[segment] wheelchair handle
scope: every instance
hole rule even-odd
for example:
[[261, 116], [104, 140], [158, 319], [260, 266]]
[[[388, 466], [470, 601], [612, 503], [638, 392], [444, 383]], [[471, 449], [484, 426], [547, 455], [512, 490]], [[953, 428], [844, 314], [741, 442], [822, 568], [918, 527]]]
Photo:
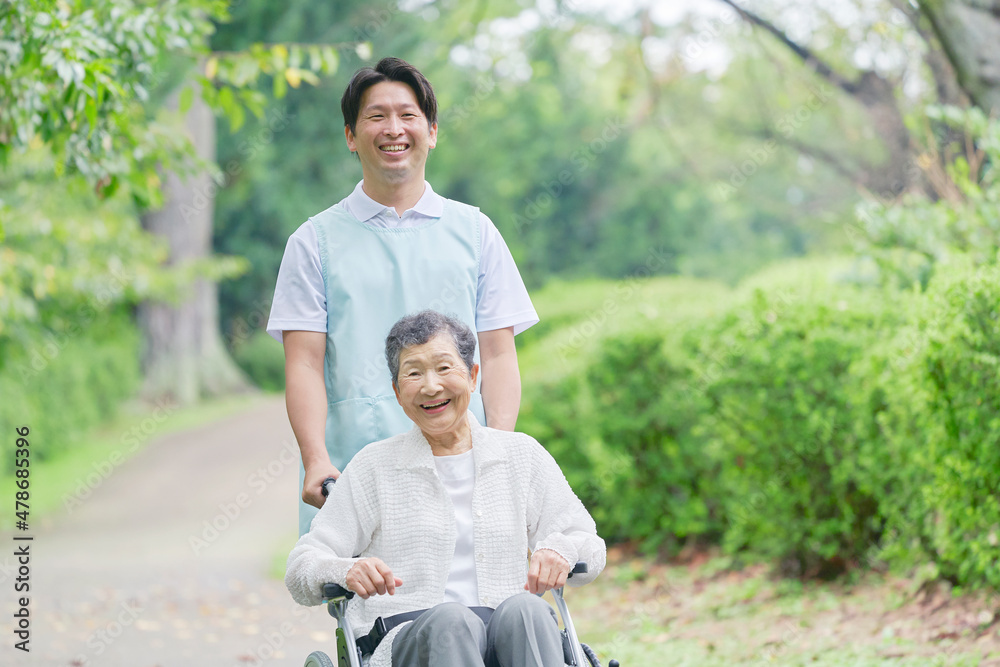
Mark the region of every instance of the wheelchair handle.
[[348, 600], [352, 599], [355, 595], [355, 593], [335, 583], [327, 583], [323, 585], [323, 598], [325, 602], [339, 598], [344, 598]]
[[331, 487], [336, 483], [336, 479], [331, 476], [326, 478], [323, 482], [321, 486], [321, 492], [324, 497], [328, 497], [330, 492], [328, 486]]

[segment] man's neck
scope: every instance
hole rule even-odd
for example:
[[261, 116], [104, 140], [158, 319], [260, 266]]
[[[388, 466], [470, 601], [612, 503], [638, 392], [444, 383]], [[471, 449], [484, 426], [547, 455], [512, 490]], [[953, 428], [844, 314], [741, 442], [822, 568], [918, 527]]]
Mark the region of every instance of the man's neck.
[[402, 216], [404, 212], [414, 207], [423, 195], [425, 188], [425, 182], [422, 175], [419, 179], [412, 179], [402, 183], [383, 183], [367, 178], [363, 180], [362, 189], [371, 199], [383, 205], [395, 209], [397, 215]]

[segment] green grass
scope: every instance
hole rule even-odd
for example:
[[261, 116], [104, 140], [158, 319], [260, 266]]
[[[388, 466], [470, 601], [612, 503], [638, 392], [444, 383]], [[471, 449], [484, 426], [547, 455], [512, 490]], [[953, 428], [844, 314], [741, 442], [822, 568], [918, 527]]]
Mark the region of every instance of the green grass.
[[1000, 642], [1000, 634], [981, 637], [985, 644], [968, 635], [958, 647], [950, 640], [927, 639], [943, 628], [922, 632], [927, 608], [912, 596], [904, 613], [888, 618], [884, 615], [893, 607], [890, 592], [906, 586], [907, 581], [870, 574], [852, 586], [836, 582], [801, 581], [773, 578], [766, 566], [753, 566], [742, 571], [726, 570], [729, 559], [715, 557], [699, 567], [657, 564], [646, 559], [627, 559], [611, 564], [596, 581], [580, 589], [569, 589], [567, 597], [580, 638], [595, 650], [605, 666], [611, 657], [626, 665], [656, 665], [714, 667], [737, 665], [791, 667], [819, 666], [824, 667], [974, 667]]
[[[96, 480], [104, 478], [158, 437], [212, 422], [244, 410], [262, 399], [263, 394], [247, 394], [207, 401], [191, 407], [179, 408], [164, 405], [157, 407], [140, 404], [136, 402], [124, 405], [116, 418], [96, 428], [81, 439], [80, 443], [53, 460], [32, 462], [30, 469], [30, 521], [35, 522], [64, 509], [67, 496], [89, 495], [88, 478]], [[13, 512], [0, 516], [0, 529], [12, 528], [15, 519]], [[15, 477], [11, 475], [0, 478], [0, 488], [15, 489]]]

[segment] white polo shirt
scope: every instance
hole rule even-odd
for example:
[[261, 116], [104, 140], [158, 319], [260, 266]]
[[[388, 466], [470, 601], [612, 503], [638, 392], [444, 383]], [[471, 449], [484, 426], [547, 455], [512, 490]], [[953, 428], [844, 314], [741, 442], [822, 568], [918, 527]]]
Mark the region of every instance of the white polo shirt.
[[[280, 267], [266, 332], [280, 342], [283, 330], [327, 331], [326, 295], [316, 233], [311, 221], [306, 221], [289, 238]], [[517, 268], [506, 244], [493, 223], [485, 214], [480, 213], [480, 267], [477, 291], [476, 328], [479, 332], [512, 327], [516, 335], [539, 321]], [[445, 201], [425, 182], [425, 190], [419, 201], [401, 216], [392, 208], [374, 201], [362, 189], [362, 180], [351, 194], [337, 204], [360, 221], [375, 227], [399, 228], [423, 224], [429, 218], [441, 217]]]

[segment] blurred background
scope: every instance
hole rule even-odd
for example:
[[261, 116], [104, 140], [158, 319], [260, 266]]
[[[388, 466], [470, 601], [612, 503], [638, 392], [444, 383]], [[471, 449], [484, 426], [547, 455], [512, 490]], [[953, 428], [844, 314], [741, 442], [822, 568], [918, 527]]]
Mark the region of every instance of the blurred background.
[[[997, 0], [14, 1], [0, 7], [0, 460], [2, 486], [12, 499], [25, 475], [18, 472], [15, 427], [31, 426], [31, 526], [48, 530], [54, 544], [99, 500], [106, 508], [135, 501], [124, 479], [167, 487], [183, 484], [195, 498], [222, 476], [236, 485], [220, 496], [191, 501], [187, 528], [177, 528], [185, 558], [200, 558], [204, 529], [274, 460], [292, 513], [295, 467], [281, 458], [289, 431], [282, 404], [283, 351], [264, 331], [286, 238], [310, 216], [341, 200], [361, 178], [360, 163], [346, 150], [339, 103], [346, 82], [357, 69], [388, 55], [401, 57], [424, 71], [440, 101], [439, 142], [428, 160], [427, 179], [441, 195], [477, 205], [496, 223], [515, 258], [542, 321], [516, 339], [524, 389], [519, 429], [536, 436], [555, 456], [623, 564], [583, 607], [626, 604], [619, 613], [638, 622], [604, 637], [597, 611], [584, 612], [602, 655], [664, 665], [663, 654], [712, 665], [765, 659], [790, 664], [1000, 664], [1000, 3]], [[735, 617], [773, 629], [787, 609], [744, 602], [803, 600], [812, 585], [881, 585], [875, 596], [940, 612], [932, 620], [916, 611], [893, 625], [883, 615], [860, 624], [875, 638], [850, 649], [800, 628], [721, 644], [733, 629], [691, 619]], [[293, 530], [260, 547], [278, 586]], [[186, 459], [205, 483], [191, 479], [163, 447], [199, 444]], [[722, 602], [707, 608], [698, 588], [723, 576]], [[231, 433], [252, 418], [265, 419], [235, 442]], [[79, 534], [102, 535], [98, 510]], [[73, 641], [90, 647], [101, 619]], [[262, 469], [240, 462], [240, 452], [256, 452]], [[0, 515], [0, 527], [12, 531], [16, 514]]]

